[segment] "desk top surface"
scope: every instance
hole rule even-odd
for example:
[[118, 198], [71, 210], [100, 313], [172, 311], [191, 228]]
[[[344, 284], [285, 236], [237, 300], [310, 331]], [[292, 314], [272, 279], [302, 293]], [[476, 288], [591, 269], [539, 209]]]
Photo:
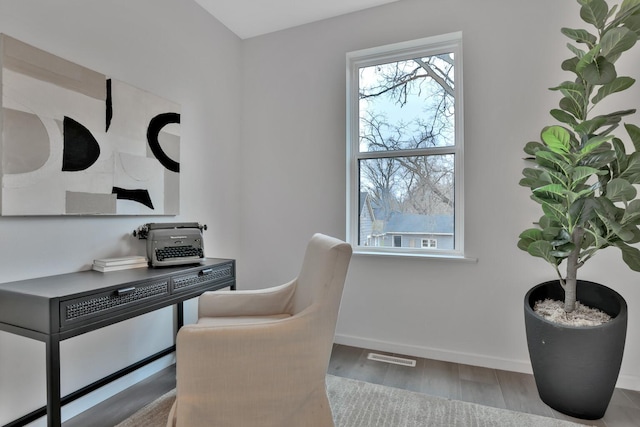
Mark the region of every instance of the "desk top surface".
[[87, 292], [99, 289], [114, 287], [123, 284], [160, 279], [182, 273], [188, 274], [192, 270], [202, 269], [204, 267], [210, 267], [234, 261], [230, 259], [207, 258], [198, 264], [153, 268], [135, 268], [102, 273], [94, 270], [89, 270], [4, 283], [0, 283], [0, 296], [5, 292], [27, 295], [50, 299]]

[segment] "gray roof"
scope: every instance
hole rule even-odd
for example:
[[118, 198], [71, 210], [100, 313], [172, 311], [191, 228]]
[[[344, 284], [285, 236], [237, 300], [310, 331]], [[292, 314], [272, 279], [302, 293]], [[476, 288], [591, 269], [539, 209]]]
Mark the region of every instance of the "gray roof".
[[412, 214], [397, 212], [392, 212], [389, 220], [384, 223], [384, 232], [389, 233], [410, 233], [414, 232], [421, 233], [448, 233], [452, 234], [454, 230], [453, 215], [430, 215]]

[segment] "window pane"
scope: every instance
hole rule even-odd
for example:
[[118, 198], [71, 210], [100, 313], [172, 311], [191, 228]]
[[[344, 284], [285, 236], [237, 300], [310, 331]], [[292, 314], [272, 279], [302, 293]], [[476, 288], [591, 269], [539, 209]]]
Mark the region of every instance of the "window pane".
[[358, 225], [360, 246], [392, 247], [400, 247], [447, 250], [454, 250], [454, 154], [440, 155], [366, 159], [359, 160], [359, 175], [360, 207]]
[[454, 53], [449, 53], [359, 68], [359, 122], [360, 152], [365, 152], [453, 146], [455, 142], [454, 129]]

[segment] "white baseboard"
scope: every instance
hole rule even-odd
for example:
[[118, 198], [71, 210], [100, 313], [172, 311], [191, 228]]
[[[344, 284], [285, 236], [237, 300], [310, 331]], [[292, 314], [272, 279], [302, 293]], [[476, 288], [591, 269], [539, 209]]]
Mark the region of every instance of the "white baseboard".
[[[437, 360], [501, 370], [531, 374], [532, 370], [531, 365], [529, 360], [515, 360], [483, 355], [479, 354], [453, 351], [427, 347], [410, 345], [393, 342], [383, 341], [347, 335], [341, 334], [337, 334], [334, 339], [334, 343], [361, 348]], [[640, 377], [628, 375], [620, 375], [617, 382], [616, 387], [633, 390], [640, 391]]]
[[616, 382], [616, 387], [631, 390], [640, 391], [640, 377], [628, 375], [621, 374], [618, 379], [617, 384]]

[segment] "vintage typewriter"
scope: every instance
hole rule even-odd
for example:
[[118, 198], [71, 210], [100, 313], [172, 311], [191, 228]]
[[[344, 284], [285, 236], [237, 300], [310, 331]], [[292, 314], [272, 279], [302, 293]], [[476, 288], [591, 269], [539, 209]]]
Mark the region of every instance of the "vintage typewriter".
[[146, 248], [150, 267], [170, 266], [200, 263], [204, 258], [203, 231], [207, 229], [206, 225], [202, 225], [192, 222], [184, 222], [180, 223], [149, 223], [143, 225], [132, 233], [140, 239], [146, 239], [147, 243]]

